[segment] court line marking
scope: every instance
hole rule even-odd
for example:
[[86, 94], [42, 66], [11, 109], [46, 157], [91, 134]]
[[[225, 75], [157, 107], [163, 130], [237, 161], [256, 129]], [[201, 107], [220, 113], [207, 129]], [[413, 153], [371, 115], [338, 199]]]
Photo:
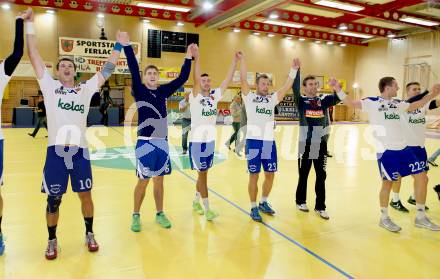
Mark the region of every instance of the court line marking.
[[[263, 221], [261, 224], [283, 238], [317, 259], [332, 269], [336, 271], [345, 277], [350, 279], [355, 278], [346, 272], [323, 258], [300, 243], [294, 239], [283, 233], [267, 223]], [[249, 212], [240, 206], [209, 187], [208, 186], [208, 191], [237, 209], [248, 216], [249, 216]], [[176, 170], [191, 181], [196, 182], [196, 179], [189, 175], [179, 168], [177, 166]], [[121, 135], [124, 136], [122, 133], [112, 127], [111, 128], [115, 131]]]

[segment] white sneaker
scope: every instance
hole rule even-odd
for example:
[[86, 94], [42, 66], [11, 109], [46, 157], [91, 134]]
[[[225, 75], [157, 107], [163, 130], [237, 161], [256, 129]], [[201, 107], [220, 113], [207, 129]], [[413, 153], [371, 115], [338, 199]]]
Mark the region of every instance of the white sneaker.
[[426, 217], [420, 218], [416, 218], [415, 221], [415, 226], [421, 228], [425, 228], [434, 231], [440, 231], [440, 226], [437, 225], [432, 222], [429, 218], [425, 216]]
[[401, 229], [401, 227], [400, 227], [393, 222], [392, 221], [388, 216], [387, 218], [383, 219], [381, 218], [379, 225], [380, 226], [392, 232], [399, 232]]
[[315, 212], [322, 218], [326, 220], [329, 220], [329, 216], [325, 210], [319, 210], [315, 209]]
[[309, 210], [306, 204], [304, 203], [302, 204], [298, 204], [296, 205], [298, 209], [304, 212], [309, 212]]

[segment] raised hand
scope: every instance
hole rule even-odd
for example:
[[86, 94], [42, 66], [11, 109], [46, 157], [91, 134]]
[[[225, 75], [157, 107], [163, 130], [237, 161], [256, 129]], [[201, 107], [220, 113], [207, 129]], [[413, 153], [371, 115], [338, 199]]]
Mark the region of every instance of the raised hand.
[[186, 56], [188, 57], [192, 56], [190, 57], [194, 57], [193, 52], [194, 54], [193, 47], [194, 44], [190, 44], [187, 48]]
[[194, 44], [193, 49], [194, 58], [195, 57], [199, 57], [200, 54], [198, 45], [196, 44]]
[[240, 51], [237, 51], [235, 54], [236, 59], [240, 60], [240, 62], [243, 58], [244, 60], [244, 53]]
[[336, 79], [332, 77], [329, 81], [328, 84], [334, 91], [339, 92], [342, 88], [340, 84]]
[[298, 70], [300, 68], [301, 64], [300, 60], [298, 59], [300, 58], [294, 58], [292, 62], [292, 68]]
[[26, 22], [27, 21], [33, 22], [34, 20], [34, 13], [32, 9], [32, 8], [28, 7], [30, 8], [27, 9], [23, 12], [18, 15], [23, 18]]
[[129, 36], [127, 32], [120, 31], [118, 30], [116, 35], [116, 39], [121, 45], [126, 46], [130, 44], [130, 41]]
[[434, 84], [432, 89], [432, 93], [436, 98], [439, 94], [440, 96], [440, 84]]

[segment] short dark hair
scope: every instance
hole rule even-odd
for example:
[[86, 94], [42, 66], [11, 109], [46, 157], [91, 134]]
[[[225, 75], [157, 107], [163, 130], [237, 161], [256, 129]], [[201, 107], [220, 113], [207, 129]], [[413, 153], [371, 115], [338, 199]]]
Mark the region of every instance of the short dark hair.
[[415, 85], [420, 86], [420, 83], [418, 82], [411, 82], [406, 85], [406, 86], [407, 91], [409, 87]]
[[38, 90], [38, 94], [36, 95], [40, 96], [43, 96], [42, 91], [40, 90]]
[[316, 77], [312, 75], [310, 75], [306, 76], [303, 80], [302, 84], [304, 85], [302, 86], [306, 86], [308, 80], [316, 80]]
[[145, 68], [144, 73], [145, 74], [149, 69], [153, 69], [157, 71], [158, 72], [160, 72], [157, 66], [153, 65], [149, 65]]
[[56, 66], [56, 70], [59, 70], [59, 66], [62, 61], [66, 61], [70, 62], [74, 65], [74, 69], [76, 72], [76, 65], [72, 59], [65, 57], [63, 58], [61, 58], [58, 62]]
[[379, 83], [379, 87], [380, 93], [383, 93], [385, 89], [386, 86], [392, 86], [393, 81], [395, 81], [395, 78], [391, 77], [384, 77], [380, 79]]
[[210, 76], [206, 73], [204, 73], [199, 77], [208, 77]]
[[256, 84], [258, 84], [261, 78], [262, 79], [269, 79], [269, 76], [265, 74], [261, 74], [257, 76], [256, 80]]

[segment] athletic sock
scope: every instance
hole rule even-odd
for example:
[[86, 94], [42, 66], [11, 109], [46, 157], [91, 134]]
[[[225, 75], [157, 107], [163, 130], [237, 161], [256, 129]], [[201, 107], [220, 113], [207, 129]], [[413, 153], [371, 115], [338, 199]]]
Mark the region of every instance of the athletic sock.
[[208, 198], [204, 198], [202, 199], [205, 210], [205, 212], [209, 211], [210, 209], [209, 204], [209, 200]]
[[416, 207], [417, 211], [416, 214], [416, 218], [419, 219], [426, 217], [425, 206], [425, 204], [420, 204], [416, 203]]
[[381, 218], [382, 220], [388, 218], [388, 208], [386, 207], [381, 207]]
[[56, 225], [54, 226], [48, 226], [49, 240], [57, 239], [56, 238], [56, 231], [57, 227]]
[[91, 233], [93, 233], [93, 217], [84, 217], [85, 224], [86, 230], [86, 234], [90, 232]]
[[251, 208], [253, 208], [257, 207], [257, 206], [256, 202], [251, 202]]
[[140, 216], [140, 213], [138, 212], [133, 212], [133, 216]]
[[396, 203], [396, 202], [400, 201], [399, 193], [397, 191], [397, 193], [393, 191], [392, 194], [392, 202]]
[[261, 203], [266, 202], [267, 202], [267, 198], [269, 197], [266, 197], [262, 196]]
[[195, 198], [194, 197], [194, 202], [198, 203], [199, 202], [200, 202], [201, 195], [200, 194], [198, 191], [196, 191]]

